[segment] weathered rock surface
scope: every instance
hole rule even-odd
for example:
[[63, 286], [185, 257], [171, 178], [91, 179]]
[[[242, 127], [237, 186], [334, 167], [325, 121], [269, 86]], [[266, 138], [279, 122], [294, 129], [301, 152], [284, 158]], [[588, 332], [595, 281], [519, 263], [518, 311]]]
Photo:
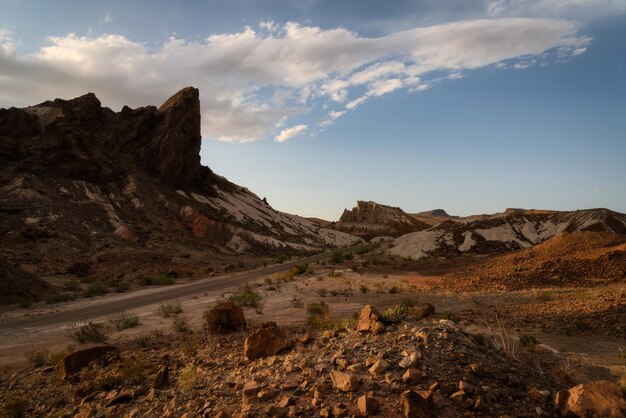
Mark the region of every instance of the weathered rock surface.
[[293, 343], [288, 333], [274, 322], [266, 322], [255, 328], [252, 332], [246, 339], [244, 345], [244, 355], [250, 360], [255, 360], [259, 358], [270, 356], [278, 353], [291, 347]]
[[397, 237], [412, 232], [426, 229], [431, 226], [420, 221], [402, 211], [402, 209], [379, 204], [375, 202], [357, 201], [356, 206], [351, 210], [344, 210], [340, 220], [331, 226], [334, 229], [346, 232], [366, 239], [370, 239], [381, 236], [386, 236]]
[[214, 333], [227, 333], [241, 330], [246, 328], [247, 322], [242, 308], [238, 305], [231, 301], [221, 301], [205, 313], [205, 322], [208, 331]]
[[183, 265], [200, 273], [211, 263], [199, 267], [207, 253], [225, 258], [248, 252], [269, 254], [272, 250], [297, 251], [349, 245], [360, 240], [342, 232], [326, 229], [307, 219], [277, 211], [256, 195], [216, 174], [200, 163], [201, 138], [199, 92], [190, 86], [175, 94], [160, 107], [149, 106], [133, 109], [125, 107], [118, 113], [104, 107], [92, 92], [69, 101], [58, 99], [22, 109], [0, 109], [0, 252], [9, 264], [18, 267], [25, 263], [37, 275], [66, 271], [75, 263], [89, 260], [93, 265], [89, 274], [94, 276], [139, 275], [173, 267], [173, 254], [202, 251], [205, 256]]
[[368, 332], [375, 336], [384, 330], [384, 324], [380, 320], [381, 316], [379, 312], [375, 308], [368, 304], [362, 308], [360, 314], [358, 323], [357, 330], [364, 333]]
[[96, 346], [75, 351], [63, 357], [56, 366], [57, 374], [60, 379], [65, 379], [75, 373], [76, 373], [93, 361], [103, 358], [107, 354], [117, 350], [116, 347], [103, 345], [104, 346]]
[[626, 417], [626, 393], [622, 387], [614, 383], [606, 381], [597, 381], [580, 384], [574, 387], [565, 392], [561, 392], [556, 401], [561, 411], [564, 415], [571, 414], [585, 418], [597, 417], [618, 418]]

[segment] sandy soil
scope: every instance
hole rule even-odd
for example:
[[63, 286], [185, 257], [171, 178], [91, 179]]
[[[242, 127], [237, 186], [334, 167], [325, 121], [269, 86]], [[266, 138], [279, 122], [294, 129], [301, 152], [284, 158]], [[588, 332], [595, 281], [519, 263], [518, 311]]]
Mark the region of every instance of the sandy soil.
[[[282, 325], [293, 325], [304, 324], [307, 318], [306, 306], [312, 303], [323, 301], [328, 304], [336, 319], [345, 319], [358, 312], [364, 304], [369, 303], [381, 309], [407, 298], [432, 303], [436, 308], [439, 315], [447, 311], [459, 313], [462, 325], [472, 330], [489, 333], [497, 337], [503, 331], [494, 320], [494, 306], [502, 319], [506, 332], [515, 337], [525, 334], [535, 336], [541, 344], [562, 356], [565, 364], [570, 361], [583, 361], [587, 364], [611, 367], [623, 367], [623, 361], [618, 358], [618, 351], [626, 349], [626, 338], [622, 336], [602, 336], [566, 335], [544, 331], [541, 326], [543, 319], [539, 314], [536, 321], [526, 318], [525, 322], [513, 322], [508, 309], [516, 311], [522, 306], [531, 305], [536, 312], [541, 313], [544, 307], [562, 299], [556, 292], [549, 301], [537, 296], [536, 291], [454, 293], [434, 290], [440, 288], [444, 277], [426, 276], [411, 271], [396, 274], [356, 273], [351, 270], [333, 270], [319, 265], [310, 273], [298, 276], [291, 282], [277, 282], [275, 276], [270, 275], [253, 282], [251, 287], [263, 296], [261, 313], [252, 308], [245, 308], [245, 315], [251, 323], [274, 321]], [[3, 334], [0, 346], [0, 366], [18, 366], [25, 362], [25, 353], [37, 347], [46, 347], [50, 352], [61, 351], [69, 345], [79, 346], [68, 335], [72, 325], [66, 325], [59, 328], [25, 330], [19, 333]], [[163, 318], [157, 313], [159, 303], [131, 311], [141, 317], [140, 327], [119, 331], [110, 331], [108, 337], [111, 344], [131, 339], [154, 330], [173, 331], [172, 318]], [[183, 309], [183, 315], [189, 318], [192, 329], [202, 329], [202, 312], [220, 299], [238, 291], [238, 287], [225, 290], [209, 292], [179, 300]], [[584, 299], [590, 296], [577, 291], [569, 293]], [[106, 321], [107, 316], [93, 320]], [[67, 309], [66, 305], [53, 309]], [[566, 288], [558, 292], [569, 292]]]

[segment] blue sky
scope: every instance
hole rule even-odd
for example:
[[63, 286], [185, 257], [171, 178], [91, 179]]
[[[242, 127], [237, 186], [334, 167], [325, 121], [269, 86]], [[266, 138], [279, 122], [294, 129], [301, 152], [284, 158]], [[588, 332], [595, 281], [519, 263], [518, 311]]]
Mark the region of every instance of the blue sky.
[[513, 207], [569, 210], [603, 206], [626, 213], [626, 1], [620, 0], [509, 0], [451, 1], [224, 1], [220, 2], [124, 1], [101, 2], [4, 0], [0, 17], [0, 106], [25, 106], [54, 97], [70, 98], [93, 90], [105, 105], [117, 110], [123, 105], [159, 104], [181, 87], [194, 84], [201, 89], [203, 124], [202, 161], [216, 172], [266, 198], [277, 210], [334, 220], [357, 200], [373, 200], [414, 212], [442, 207], [452, 214], [490, 213]]

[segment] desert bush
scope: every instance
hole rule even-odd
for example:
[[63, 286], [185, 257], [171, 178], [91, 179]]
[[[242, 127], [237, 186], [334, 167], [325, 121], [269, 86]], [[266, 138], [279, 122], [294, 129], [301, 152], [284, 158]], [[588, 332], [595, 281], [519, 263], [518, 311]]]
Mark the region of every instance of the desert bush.
[[319, 288], [321, 289], [317, 289], [316, 292], [319, 296], [323, 297], [327, 297], [326, 296], [328, 292], [326, 288]]
[[539, 291], [534, 294], [536, 300], [540, 302], [547, 302], [552, 300], [553, 296], [553, 292], [548, 290], [542, 290], [544, 291]]
[[176, 302], [165, 303], [165, 302], [161, 303], [157, 312], [161, 316], [165, 318], [169, 318], [170, 316], [177, 315], [183, 312], [180, 302], [176, 301]]
[[84, 296], [89, 298], [97, 296], [107, 294], [108, 290], [107, 286], [100, 280], [95, 280], [89, 283], [87, 287], [84, 291]]
[[334, 325], [331, 313], [329, 307], [325, 302], [321, 301], [322, 302], [309, 304], [307, 307], [307, 312], [309, 315], [307, 319], [307, 325], [314, 329], [320, 330], [331, 329]]
[[181, 369], [179, 373], [177, 385], [186, 392], [192, 389], [199, 383], [200, 377], [198, 370], [196, 366], [192, 364], [188, 364]]
[[162, 342], [166, 335], [160, 330], [154, 330], [149, 332], [142, 334], [136, 337], [133, 341], [138, 347], [143, 348], [151, 348], [156, 349], [162, 346]]
[[78, 280], [74, 279], [68, 279], [70, 280], [66, 280], [64, 284], [64, 288], [69, 291], [79, 291], [80, 289], [80, 283]]
[[264, 309], [265, 305], [265, 301], [261, 300], [254, 302], [254, 308], [256, 313], [260, 315], [263, 314]]
[[288, 255], [284, 254], [280, 254], [274, 258], [274, 261], [280, 264], [281, 264], [286, 261], [290, 260], [291, 257]]
[[412, 298], [406, 297], [402, 299], [400, 303], [401, 305], [406, 307], [409, 308], [416, 306], [418, 302], [418, 300]]
[[388, 321], [395, 318], [400, 319], [404, 319], [410, 316], [410, 308], [401, 304], [396, 304], [398, 305], [393, 305], [388, 307], [381, 312], [381, 316], [384, 321]]
[[139, 317], [135, 314], [130, 314], [126, 312], [122, 312], [115, 315], [109, 319], [110, 324], [118, 331], [139, 326], [141, 323]]
[[24, 417], [29, 405], [27, 398], [25, 394], [20, 392], [21, 393], [14, 393], [9, 395], [4, 399], [2, 401], [2, 412], [1, 416], [9, 418], [19, 418]]
[[524, 334], [519, 337], [519, 341], [522, 346], [526, 347], [530, 347], [538, 345], [538, 341], [535, 337], [530, 335]]
[[344, 253], [340, 250], [334, 250], [331, 254], [331, 259], [332, 263], [337, 264], [343, 262], [344, 258]]
[[291, 301], [291, 306], [295, 308], [303, 308], [304, 305], [302, 299], [301, 299], [294, 295]]
[[396, 294], [401, 292], [401, 289], [395, 286], [392, 286], [388, 291], [389, 294]]
[[151, 285], [160, 285], [158, 286], [166, 285], [170, 285], [175, 283], [176, 282], [176, 278], [175, 276], [168, 273], [157, 273], [155, 274], [154, 274], [148, 278], [149, 282], [148, 284]]
[[455, 323], [459, 323], [460, 321], [460, 317], [458, 313], [453, 311], [452, 311], [449, 310], [442, 313], [442, 317]]
[[31, 366], [36, 367], [41, 367], [47, 364], [50, 354], [48, 349], [44, 347], [36, 347], [26, 352], [26, 357]]
[[362, 285], [361, 284], [359, 288], [362, 294], [363, 293], [368, 293], [369, 291], [369, 290], [368, 286], [367, 286], [363, 284]]
[[106, 340], [106, 332], [107, 328], [105, 323], [88, 322], [87, 324], [75, 326], [70, 333], [70, 337], [82, 344], [89, 342], [102, 342]]
[[249, 287], [245, 287], [237, 293], [232, 295], [229, 299], [235, 303], [241, 306], [246, 307], [254, 307], [256, 303], [260, 301], [262, 297], [259, 293], [255, 292]]
[[25, 297], [21, 297], [18, 303], [19, 308], [25, 309], [29, 308], [32, 304], [33, 302], [31, 298]]
[[388, 274], [383, 274], [382, 278], [383, 277], [385, 279], [389, 278], [388, 277]]
[[272, 278], [265, 278], [264, 281], [265, 284], [268, 285], [272, 285], [273, 283], [273, 282]]
[[175, 331], [180, 333], [184, 333], [190, 330], [190, 320], [188, 317], [180, 315], [176, 315], [173, 319], [173, 327]]
[[128, 384], [132, 384], [136, 385], [140, 384], [144, 382], [148, 374], [147, 369], [147, 360], [141, 355], [132, 355], [134, 356], [127, 357], [123, 360], [120, 372], [120, 375], [124, 381]]
[[344, 260], [349, 261], [354, 259], [354, 257], [353, 253], [349, 252], [348, 252], [344, 254], [343, 257]]

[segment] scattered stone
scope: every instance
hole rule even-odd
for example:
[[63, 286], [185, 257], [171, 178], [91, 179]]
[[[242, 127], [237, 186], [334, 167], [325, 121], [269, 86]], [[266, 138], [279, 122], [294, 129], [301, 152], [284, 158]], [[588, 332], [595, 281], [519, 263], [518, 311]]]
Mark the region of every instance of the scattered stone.
[[357, 330], [362, 333], [371, 333], [372, 335], [376, 335], [383, 331], [384, 325], [380, 320], [381, 317], [379, 312], [375, 308], [368, 304], [363, 307], [360, 314]]
[[260, 358], [274, 355], [292, 346], [292, 341], [287, 332], [280, 327], [274, 322], [266, 322], [261, 325], [252, 332], [246, 339], [244, 345], [244, 355], [250, 360], [254, 360]]
[[259, 400], [257, 396], [260, 388], [258, 383], [255, 381], [250, 381], [245, 383], [242, 391], [243, 393], [243, 401], [244, 405], [248, 405], [253, 403], [257, 403]]
[[153, 386], [155, 389], [159, 389], [169, 385], [169, 369], [167, 365], [162, 365], [164, 366], [161, 366], [155, 377], [154, 383]]
[[428, 401], [415, 391], [407, 390], [400, 395], [400, 400], [402, 407], [404, 418], [427, 418], [431, 416], [431, 407]]
[[403, 383], [413, 385], [419, 383], [422, 379], [422, 373], [419, 371], [413, 368], [408, 368], [402, 377], [402, 381]]
[[380, 409], [380, 405], [379, 401], [375, 398], [367, 396], [368, 395], [363, 395], [357, 399], [357, 407], [361, 415], [366, 417], [372, 415], [376, 414]]
[[626, 416], [626, 396], [622, 387], [614, 383], [607, 381], [597, 381], [580, 384], [570, 389], [566, 392], [559, 392], [556, 401], [563, 415], [572, 414], [582, 417], [601, 417], [620, 418]]
[[75, 373], [93, 361], [103, 358], [108, 353], [117, 351], [116, 347], [104, 345], [105, 346], [96, 346], [79, 350], [64, 356], [56, 366], [58, 377], [63, 380]]
[[237, 331], [246, 328], [246, 320], [242, 308], [231, 301], [222, 301], [205, 313], [205, 319], [207, 328], [210, 332], [217, 333], [225, 333]]
[[378, 375], [388, 369], [389, 365], [390, 364], [385, 361], [386, 360], [380, 359], [374, 363], [369, 369], [369, 372], [374, 375]]
[[343, 392], [356, 391], [359, 387], [358, 380], [356, 376], [350, 372], [332, 371], [330, 374], [331, 379], [334, 387], [339, 390]]

